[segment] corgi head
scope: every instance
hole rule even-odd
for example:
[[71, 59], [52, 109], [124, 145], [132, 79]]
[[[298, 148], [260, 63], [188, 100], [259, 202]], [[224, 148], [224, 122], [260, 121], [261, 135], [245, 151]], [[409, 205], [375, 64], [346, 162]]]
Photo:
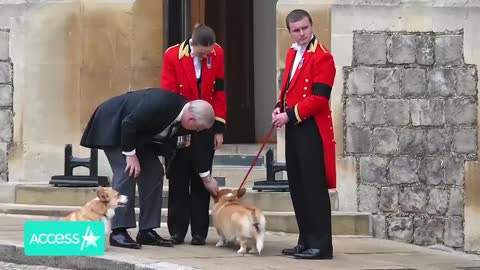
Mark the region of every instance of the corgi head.
[[241, 190], [233, 190], [226, 188], [225, 188], [218, 191], [216, 196], [213, 196], [214, 202], [217, 203], [220, 201], [238, 201], [245, 195], [246, 191], [246, 189], [244, 188], [239, 189]]
[[121, 207], [125, 206], [128, 201], [128, 200], [127, 196], [123, 195], [109, 187], [99, 187], [96, 192], [98, 199], [102, 202], [106, 204], [108, 208], [112, 208]]

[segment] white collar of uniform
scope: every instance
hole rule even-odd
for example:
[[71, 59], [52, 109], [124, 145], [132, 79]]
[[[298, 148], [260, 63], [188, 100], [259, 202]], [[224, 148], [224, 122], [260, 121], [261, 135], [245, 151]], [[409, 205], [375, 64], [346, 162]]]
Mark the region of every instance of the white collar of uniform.
[[195, 49], [192, 45], [192, 40], [190, 37], [189, 42], [189, 44], [191, 51], [190, 53], [191, 57], [195, 58], [199, 58], [196, 56], [194, 56], [194, 50], [195, 52], [194, 48]]
[[[308, 43], [305, 45], [302, 46], [298, 45], [296, 42], [292, 44], [291, 48], [296, 49], [294, 50], [302, 52], [305, 51], [305, 50], [308, 45]], [[314, 38], [314, 35], [312, 35], [310, 41]]]

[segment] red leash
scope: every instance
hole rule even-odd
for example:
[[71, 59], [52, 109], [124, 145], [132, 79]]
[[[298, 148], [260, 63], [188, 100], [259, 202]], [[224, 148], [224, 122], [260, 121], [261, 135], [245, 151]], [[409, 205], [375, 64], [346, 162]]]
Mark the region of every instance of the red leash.
[[243, 186], [250, 173], [257, 161], [262, 151], [271, 135], [274, 129], [274, 128], [273, 124], [269, 131], [262, 144], [260, 149], [255, 158], [249, 169], [242, 182], [238, 190], [240, 190]]

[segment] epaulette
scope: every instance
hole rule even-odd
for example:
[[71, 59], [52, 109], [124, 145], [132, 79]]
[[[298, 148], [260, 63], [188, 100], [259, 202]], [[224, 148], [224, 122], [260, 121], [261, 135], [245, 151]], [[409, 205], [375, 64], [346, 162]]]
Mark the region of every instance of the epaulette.
[[189, 54], [189, 45], [187, 41], [185, 41], [181, 43], [180, 46], [179, 50], [178, 57], [179, 60], [183, 58], [184, 56], [188, 56]]

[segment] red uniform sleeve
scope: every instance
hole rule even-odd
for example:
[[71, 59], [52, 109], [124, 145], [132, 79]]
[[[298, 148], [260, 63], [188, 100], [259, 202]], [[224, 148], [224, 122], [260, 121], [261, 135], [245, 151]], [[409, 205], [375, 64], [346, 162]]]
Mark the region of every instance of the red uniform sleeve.
[[178, 92], [177, 89], [177, 81], [175, 69], [174, 64], [175, 59], [176, 59], [172, 54], [172, 50], [170, 49], [165, 52], [163, 60], [163, 64], [161, 78], [161, 88], [172, 91], [173, 92]]
[[213, 128], [216, 133], [221, 133], [224, 131], [226, 124], [227, 105], [225, 89], [224, 78], [224, 53], [222, 48], [218, 45], [215, 46], [216, 59], [218, 66], [216, 70], [214, 90], [212, 97], [213, 99], [212, 101], [215, 114], [215, 123]]

